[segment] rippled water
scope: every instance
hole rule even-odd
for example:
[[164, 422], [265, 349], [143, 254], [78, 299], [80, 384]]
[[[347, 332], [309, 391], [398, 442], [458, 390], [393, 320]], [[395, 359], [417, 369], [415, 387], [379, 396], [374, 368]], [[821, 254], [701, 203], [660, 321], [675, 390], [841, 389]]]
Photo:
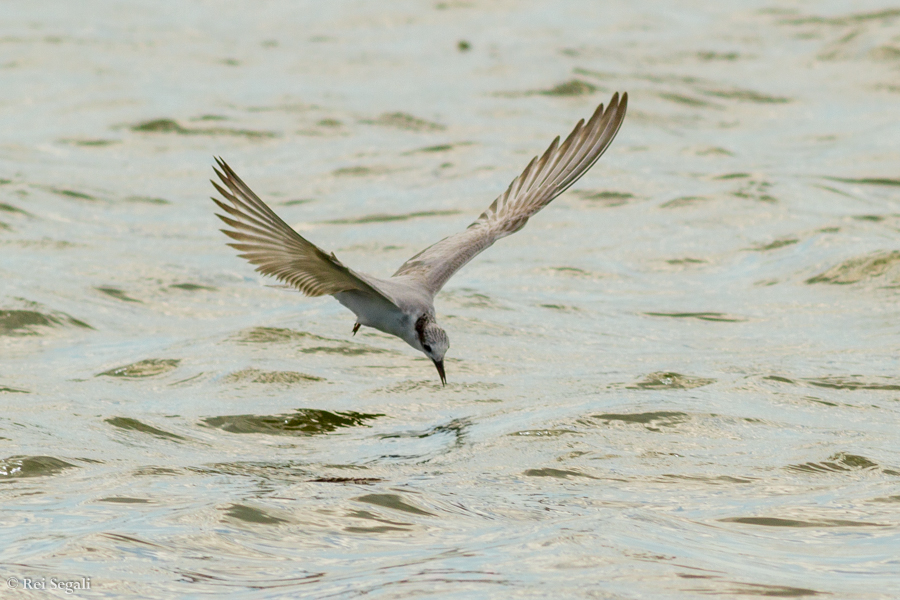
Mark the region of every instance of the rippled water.
[[[243, 597], [491, 597], [688, 598], [706, 596], [889, 598], [900, 596], [900, 368], [900, 170], [900, 9], [890, 2], [540, 2], [244, 3], [86, 1], [75, 3], [4, 3], [0, 32], [0, 515], [0, 569], [3, 579], [92, 580], [79, 596], [194, 597], [215, 593]], [[353, 315], [334, 302], [270, 287], [226, 246], [209, 199], [212, 155], [221, 155], [299, 231], [358, 269], [386, 276], [415, 251], [471, 222], [538, 151], [618, 90], [630, 92], [629, 114], [615, 143], [593, 171], [516, 235], [497, 244], [450, 281], [436, 308], [452, 342], [443, 389], [430, 362], [395, 339], [369, 329], [352, 338]], [[19, 589], [9, 597], [47, 597], [44, 592]]]

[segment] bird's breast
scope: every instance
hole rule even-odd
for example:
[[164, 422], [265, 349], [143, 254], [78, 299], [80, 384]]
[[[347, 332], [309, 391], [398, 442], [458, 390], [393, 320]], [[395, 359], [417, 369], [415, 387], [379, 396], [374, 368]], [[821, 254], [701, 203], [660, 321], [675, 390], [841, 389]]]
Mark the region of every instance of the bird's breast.
[[333, 295], [339, 302], [354, 313], [361, 325], [374, 328], [407, 341], [410, 333], [414, 332], [413, 321], [402, 311], [395, 307], [383, 302], [373, 302], [371, 298], [355, 291], [347, 291]]

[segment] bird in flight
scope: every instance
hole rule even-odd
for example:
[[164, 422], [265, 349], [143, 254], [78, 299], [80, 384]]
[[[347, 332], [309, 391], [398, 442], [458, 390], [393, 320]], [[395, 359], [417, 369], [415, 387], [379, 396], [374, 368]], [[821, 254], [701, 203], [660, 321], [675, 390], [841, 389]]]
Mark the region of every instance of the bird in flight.
[[353, 334], [362, 326], [372, 327], [400, 338], [433, 361], [442, 382], [446, 386], [444, 359], [450, 339], [437, 322], [433, 302], [436, 295], [453, 275], [477, 255], [497, 241], [520, 230], [532, 216], [565, 191], [590, 169], [613, 141], [625, 116], [627, 104], [627, 92], [620, 97], [615, 93], [606, 109], [601, 103], [586, 124], [582, 118], [563, 143], [558, 136], [540, 158], [534, 157], [525, 169], [495, 201], [465, 230], [445, 238], [411, 257], [387, 280], [348, 269], [333, 253], [326, 252], [297, 233], [272, 211], [221, 158], [216, 158], [219, 169], [214, 169], [222, 184], [211, 182], [226, 202], [211, 198], [227, 215], [216, 215], [231, 228], [221, 230], [234, 241], [227, 244], [241, 252], [240, 256], [257, 266], [256, 270], [296, 288], [308, 296], [331, 295], [357, 316]]

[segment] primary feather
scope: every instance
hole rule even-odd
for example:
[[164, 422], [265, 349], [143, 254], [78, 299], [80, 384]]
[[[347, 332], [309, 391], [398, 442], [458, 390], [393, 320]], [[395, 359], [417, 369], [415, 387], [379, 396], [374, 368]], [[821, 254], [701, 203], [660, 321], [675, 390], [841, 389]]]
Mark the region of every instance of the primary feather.
[[534, 157], [526, 168], [494, 202], [466, 230], [443, 239], [410, 258], [394, 273], [393, 278], [405, 276], [420, 281], [433, 297], [456, 272], [481, 252], [498, 240], [520, 230], [530, 218], [575, 183], [602, 155], [614, 139], [625, 116], [628, 96], [625, 92], [620, 99], [616, 92], [605, 112], [602, 103], [586, 125], [582, 119], [561, 145], [558, 136], [541, 157]]
[[256, 270], [264, 274], [273, 276], [309, 296], [331, 295], [354, 290], [394, 304], [387, 296], [368, 282], [359, 274], [343, 265], [333, 254], [328, 254], [298, 234], [271, 210], [233, 171], [222, 159], [216, 158], [219, 169], [213, 169], [227, 189], [212, 181], [217, 190], [231, 205], [214, 198], [214, 202], [230, 216], [216, 215], [233, 229], [221, 230], [236, 242], [227, 244], [240, 251], [240, 256], [257, 266]]

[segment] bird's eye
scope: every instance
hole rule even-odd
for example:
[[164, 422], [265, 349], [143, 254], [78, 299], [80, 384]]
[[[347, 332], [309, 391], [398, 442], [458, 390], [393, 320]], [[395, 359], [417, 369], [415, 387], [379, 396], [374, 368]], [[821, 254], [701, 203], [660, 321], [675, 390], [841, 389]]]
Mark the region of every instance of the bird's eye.
[[427, 353], [432, 351], [431, 346], [427, 344], [423, 344], [423, 347]]

